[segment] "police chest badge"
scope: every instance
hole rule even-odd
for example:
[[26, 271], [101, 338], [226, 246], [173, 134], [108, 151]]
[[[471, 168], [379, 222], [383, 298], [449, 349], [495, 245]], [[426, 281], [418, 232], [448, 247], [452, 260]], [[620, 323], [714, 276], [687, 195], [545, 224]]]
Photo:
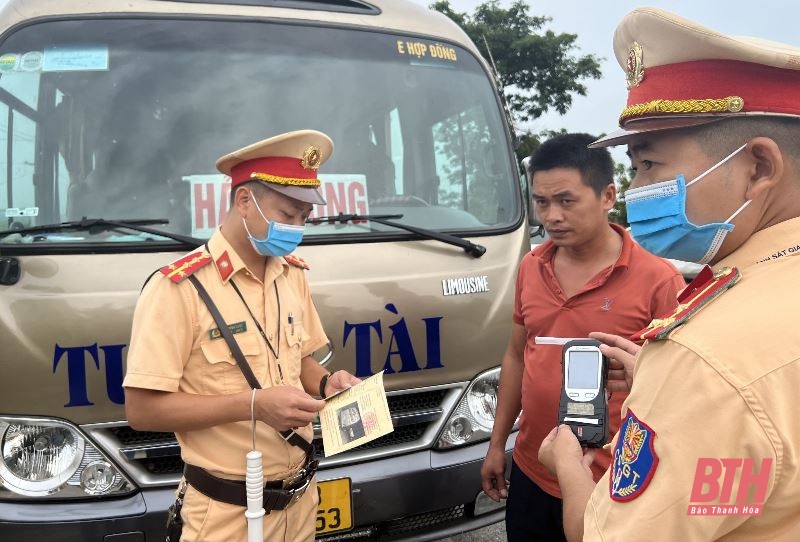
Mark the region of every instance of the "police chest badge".
[[659, 459], [654, 448], [654, 441], [656, 434], [651, 428], [639, 420], [629, 408], [621, 425], [613, 453], [610, 480], [610, 495], [613, 500], [619, 502], [625, 502], [634, 499], [642, 494], [654, 475]]

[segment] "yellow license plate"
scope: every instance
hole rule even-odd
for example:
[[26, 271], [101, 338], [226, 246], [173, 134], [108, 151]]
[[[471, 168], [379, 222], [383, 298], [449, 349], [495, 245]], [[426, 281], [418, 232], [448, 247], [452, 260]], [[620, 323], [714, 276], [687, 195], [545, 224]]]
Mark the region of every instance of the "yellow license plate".
[[319, 499], [316, 521], [316, 534], [348, 530], [352, 528], [351, 482], [349, 478], [317, 482], [317, 488]]

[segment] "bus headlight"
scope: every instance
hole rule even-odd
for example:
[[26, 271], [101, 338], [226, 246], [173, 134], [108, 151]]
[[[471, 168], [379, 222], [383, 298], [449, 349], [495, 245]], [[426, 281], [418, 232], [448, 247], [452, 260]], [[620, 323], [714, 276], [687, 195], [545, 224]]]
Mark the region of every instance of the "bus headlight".
[[59, 498], [71, 498], [125, 494], [134, 490], [133, 485], [106, 457], [86, 439], [77, 427], [63, 421], [47, 419], [0, 417], [0, 500], [20, 497], [39, 498], [51, 496]]
[[490, 437], [494, 422], [498, 397], [500, 366], [478, 375], [472, 382], [449, 418], [437, 442], [436, 447], [442, 449], [480, 441]]

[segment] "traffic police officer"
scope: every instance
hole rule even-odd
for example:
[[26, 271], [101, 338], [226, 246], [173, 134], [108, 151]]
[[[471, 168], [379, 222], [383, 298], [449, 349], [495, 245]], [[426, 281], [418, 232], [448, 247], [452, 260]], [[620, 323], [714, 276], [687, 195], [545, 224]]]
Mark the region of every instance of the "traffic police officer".
[[[333, 143], [325, 134], [308, 129], [275, 136], [226, 155], [216, 162], [219, 170], [231, 177], [231, 208], [221, 226], [203, 246], [157, 272], [144, 287], [135, 312], [125, 381], [128, 422], [137, 430], [176, 432], [188, 482], [181, 512], [184, 541], [246, 541], [247, 531], [244, 503], [245, 454], [254, 447], [262, 453], [266, 484], [264, 534], [267, 541], [313, 540], [318, 499], [314, 477], [315, 463], [308, 452], [313, 435], [311, 424], [325, 403], [311, 396], [324, 396], [357, 383], [358, 379], [343, 370], [330, 375], [310, 354], [328, 343], [304, 277], [305, 262], [290, 254], [301, 240], [305, 222], [314, 204], [325, 203], [319, 192], [318, 167], [332, 154]], [[226, 323], [259, 386], [250, 385], [194, 281], [202, 286]], [[254, 437], [251, 431], [251, 411], [256, 420]]]
[[[624, 403], [622, 427], [611, 447], [614, 462], [595, 487], [579, 445], [569, 429], [555, 428], [541, 445], [540, 458], [557, 474], [564, 496], [564, 525], [570, 540], [768, 540], [772, 542], [800, 540], [800, 429], [796, 404], [800, 382], [800, 339], [796, 319], [800, 300], [800, 49], [759, 39], [726, 36], [666, 12], [642, 7], [625, 16], [614, 37], [615, 56], [627, 73], [628, 103], [620, 119], [622, 130], [594, 143], [600, 145], [627, 143], [636, 175], [625, 197], [632, 234], [646, 248], [662, 256], [712, 264], [681, 294], [679, 307], [636, 335], [648, 340], [639, 353], [629, 397]], [[631, 344], [607, 338], [606, 352], [615, 357]]]

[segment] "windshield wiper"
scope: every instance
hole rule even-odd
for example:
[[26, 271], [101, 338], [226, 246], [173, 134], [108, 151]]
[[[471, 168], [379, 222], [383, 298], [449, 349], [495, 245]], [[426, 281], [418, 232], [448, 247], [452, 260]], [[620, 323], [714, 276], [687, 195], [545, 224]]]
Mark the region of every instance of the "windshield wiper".
[[337, 215], [327, 216], [318, 218], [308, 219], [307, 223], [315, 224], [326, 223], [342, 223], [353, 221], [366, 220], [408, 231], [429, 239], [435, 240], [462, 248], [466, 252], [476, 258], [483, 256], [487, 249], [484, 246], [475, 244], [463, 238], [448, 234], [397, 222], [389, 219], [398, 219], [403, 217], [403, 214], [387, 215], [370, 215], [348, 214], [340, 213]]
[[95, 233], [116, 228], [124, 228], [149, 234], [172, 239], [193, 247], [197, 247], [203, 244], [205, 240], [148, 227], [149, 225], [168, 224], [169, 220], [164, 218], [150, 219], [131, 219], [109, 220], [101, 218], [89, 218], [85, 217], [80, 220], [51, 224], [40, 225], [24, 228], [0, 231], [0, 238], [15, 234], [23, 235], [64, 230], [83, 230]]

